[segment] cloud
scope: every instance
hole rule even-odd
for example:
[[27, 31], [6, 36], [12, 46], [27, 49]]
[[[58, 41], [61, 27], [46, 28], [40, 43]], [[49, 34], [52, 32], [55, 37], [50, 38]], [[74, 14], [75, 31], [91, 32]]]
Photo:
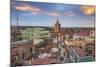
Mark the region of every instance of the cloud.
[[45, 12], [46, 15], [53, 16], [60, 16], [60, 13], [56, 12]]
[[40, 9], [39, 8], [28, 5], [22, 5], [20, 6], [15, 6], [16, 11], [17, 10], [24, 11], [29, 11], [33, 13], [34, 15], [34, 13], [38, 13], [42, 10]]
[[69, 12], [65, 12], [64, 15], [69, 16], [73, 16], [77, 15], [73, 12], [71, 11], [67, 11]]
[[[26, 12], [30, 12], [32, 14], [37, 14], [41, 12], [42, 13], [46, 15], [53, 16], [60, 16], [60, 13], [58, 12], [53, 12], [43, 11], [42, 9], [29, 5], [26, 4], [22, 5], [13, 7], [17, 10]], [[29, 15], [31, 14], [26, 14]]]
[[95, 12], [95, 6], [81, 6], [80, 9], [84, 14], [88, 16], [94, 14]]
[[95, 21], [95, 16], [88, 16], [89, 19]]

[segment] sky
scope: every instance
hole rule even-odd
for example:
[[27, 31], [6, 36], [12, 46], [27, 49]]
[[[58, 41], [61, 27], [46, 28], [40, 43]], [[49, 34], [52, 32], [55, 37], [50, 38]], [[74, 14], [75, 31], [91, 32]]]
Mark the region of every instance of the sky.
[[68, 4], [52, 3], [35, 2], [30, 2], [20, 1], [15, 1], [11, 2], [11, 25], [16, 25], [17, 23], [17, 16], [19, 20], [19, 22], [18, 20], [20, 26], [54, 26], [54, 25], [56, 22], [58, 18], [60, 24], [61, 24], [62, 27], [94, 27], [95, 25], [95, 6], [89, 5], [82, 5]]

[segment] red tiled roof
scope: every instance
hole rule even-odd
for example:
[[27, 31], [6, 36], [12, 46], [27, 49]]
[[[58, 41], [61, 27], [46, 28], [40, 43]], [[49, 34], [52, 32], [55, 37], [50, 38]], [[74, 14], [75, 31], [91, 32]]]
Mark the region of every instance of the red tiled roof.
[[82, 36], [89, 36], [89, 32], [78, 32], [80, 33], [76, 33], [75, 35]]
[[32, 63], [36, 65], [42, 65], [46, 64], [57, 63], [57, 59], [48, 58], [44, 59], [38, 59], [40, 58], [36, 59], [32, 62]]

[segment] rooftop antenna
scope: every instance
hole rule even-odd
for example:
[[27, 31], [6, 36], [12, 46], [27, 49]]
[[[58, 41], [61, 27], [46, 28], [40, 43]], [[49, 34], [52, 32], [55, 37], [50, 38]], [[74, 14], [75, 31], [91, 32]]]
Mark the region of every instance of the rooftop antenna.
[[17, 28], [19, 31], [19, 20], [17, 15]]

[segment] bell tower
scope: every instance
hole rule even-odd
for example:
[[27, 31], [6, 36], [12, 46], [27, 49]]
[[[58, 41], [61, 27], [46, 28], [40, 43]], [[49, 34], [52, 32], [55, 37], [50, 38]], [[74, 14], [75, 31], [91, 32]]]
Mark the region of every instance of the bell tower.
[[61, 31], [61, 23], [60, 25], [58, 18], [54, 26], [54, 32], [56, 33], [60, 33]]

